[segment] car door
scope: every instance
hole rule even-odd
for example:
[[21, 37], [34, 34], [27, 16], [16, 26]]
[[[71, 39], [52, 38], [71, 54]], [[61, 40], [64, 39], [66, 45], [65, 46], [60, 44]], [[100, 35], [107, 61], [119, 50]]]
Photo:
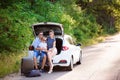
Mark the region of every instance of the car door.
[[75, 46], [76, 54], [75, 52], [76, 56], [76, 61], [78, 62], [81, 54], [80, 53], [80, 46], [73, 45]]
[[78, 48], [75, 46], [71, 37], [69, 37], [68, 40], [69, 43], [71, 48], [71, 53], [73, 56], [74, 62], [75, 64], [78, 60]]

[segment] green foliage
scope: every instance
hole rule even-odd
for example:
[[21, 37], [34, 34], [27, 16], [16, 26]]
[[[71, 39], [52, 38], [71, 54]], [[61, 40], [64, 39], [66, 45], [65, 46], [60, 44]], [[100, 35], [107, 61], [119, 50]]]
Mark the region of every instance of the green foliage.
[[[30, 26], [31, 25], [35, 22], [36, 22], [35, 14], [30, 12], [31, 11], [25, 11], [23, 5], [18, 5], [14, 4], [10, 7], [7, 8], [9, 9], [1, 9], [0, 12], [0, 45], [1, 43], [0, 48], [1, 46], [0, 51], [4, 50], [11, 51], [21, 50], [25, 48], [29, 43], [31, 39], [31, 32], [32, 34]], [[26, 3], [24, 6], [27, 5]]]
[[[87, 11], [82, 11], [80, 7], [76, 5], [76, 1], [72, 0], [70, 0], [69, 3], [66, 3], [63, 1], [63, 2], [61, 1], [63, 6], [65, 7], [65, 13], [70, 17], [65, 18], [67, 17], [64, 17], [65, 20], [66, 18], [64, 25], [67, 21], [71, 23], [69, 23], [66, 25], [63, 26], [67, 27], [65, 31], [66, 33], [71, 35], [75, 37], [77, 41], [77, 42], [81, 42], [83, 43], [88, 40], [92, 39], [100, 35], [101, 35], [102, 31], [101, 26], [98, 24], [97, 24], [95, 16], [91, 13], [92, 14], [85, 12]], [[68, 5], [69, 4], [69, 7]]]
[[74, 35], [77, 39], [77, 41], [82, 41], [83, 42], [87, 40], [87, 39], [91, 39], [97, 37], [102, 33], [101, 26], [96, 23], [96, 19], [95, 18], [92, 14], [88, 16], [87, 16], [83, 14], [83, 16], [81, 17], [79, 17], [79, 22], [78, 26], [80, 27], [75, 27], [74, 30]]
[[[14, 72], [18, 72], [19, 70], [21, 58], [25, 56], [26, 54], [26, 53], [22, 51], [23, 52], [17, 52], [13, 53], [4, 51], [1, 53], [0, 54], [0, 69], [1, 67], [0, 74], [0, 78], [5, 76], [6, 75]], [[21, 53], [22, 53], [22, 54], [21, 55]]]
[[104, 30], [104, 32], [109, 33], [114, 33], [118, 31], [120, 31], [120, 30], [119, 26], [120, 27], [119, 23], [120, 19], [120, 13], [119, 15], [120, 11], [120, 1], [118, 0], [92, 0], [90, 3], [89, 0], [85, 1], [87, 0], [77, 0], [77, 4], [82, 7], [83, 10], [86, 10], [86, 12], [94, 14], [96, 18], [98, 24], [100, 24]]

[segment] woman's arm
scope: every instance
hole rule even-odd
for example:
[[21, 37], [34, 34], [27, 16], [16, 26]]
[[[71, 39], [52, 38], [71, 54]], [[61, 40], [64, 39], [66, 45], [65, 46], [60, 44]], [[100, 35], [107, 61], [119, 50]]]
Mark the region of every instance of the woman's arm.
[[52, 52], [56, 46], [56, 40], [55, 42], [54, 40], [53, 45]]
[[56, 46], [56, 41], [54, 41], [53, 44], [53, 48], [57, 47]]

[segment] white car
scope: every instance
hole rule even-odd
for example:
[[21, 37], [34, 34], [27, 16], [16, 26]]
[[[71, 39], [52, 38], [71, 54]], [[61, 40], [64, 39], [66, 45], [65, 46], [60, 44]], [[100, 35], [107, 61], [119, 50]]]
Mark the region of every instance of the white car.
[[[81, 64], [82, 54], [82, 49], [80, 48], [81, 44], [79, 44], [75, 45], [73, 39], [72, 41], [72, 37], [68, 35], [64, 35], [64, 33], [63, 29], [62, 24], [50, 22], [45, 22], [47, 23], [41, 22], [43, 23], [40, 23], [32, 25], [33, 31], [36, 38], [37, 38], [37, 36], [39, 32], [39, 31], [43, 31], [44, 35], [47, 36], [49, 35], [49, 30], [52, 30], [50, 29], [54, 30], [55, 34], [56, 42], [56, 47], [58, 52], [56, 56], [53, 57], [53, 62], [54, 66], [66, 67], [69, 69], [67, 70], [71, 70], [73, 69], [73, 65], [77, 63], [77, 64]], [[29, 52], [29, 56], [32, 57], [33, 57], [33, 51], [30, 50]]]

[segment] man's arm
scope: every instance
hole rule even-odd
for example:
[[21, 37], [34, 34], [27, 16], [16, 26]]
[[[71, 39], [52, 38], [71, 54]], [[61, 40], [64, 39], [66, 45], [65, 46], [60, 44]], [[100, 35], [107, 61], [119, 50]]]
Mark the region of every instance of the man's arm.
[[32, 43], [32, 47], [33, 45], [36, 50], [37, 47], [37, 40], [38, 42], [37, 38], [38, 40], [37, 36], [33, 41]]
[[42, 50], [44, 49], [40, 47], [38, 48], [34, 48], [37, 50]]

